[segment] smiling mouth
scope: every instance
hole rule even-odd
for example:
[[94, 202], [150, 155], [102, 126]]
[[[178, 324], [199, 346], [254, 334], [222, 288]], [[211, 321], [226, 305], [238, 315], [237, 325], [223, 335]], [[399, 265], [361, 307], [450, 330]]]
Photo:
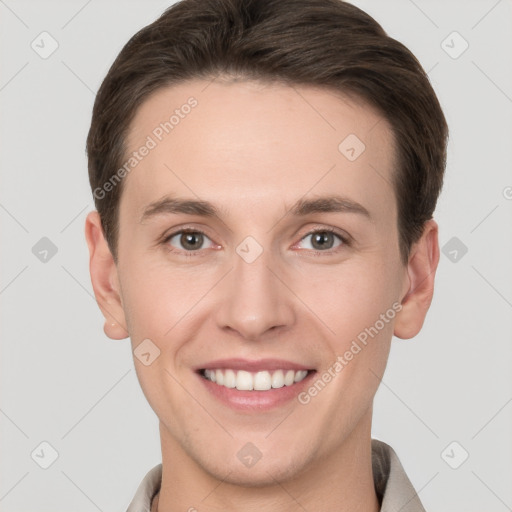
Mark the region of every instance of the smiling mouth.
[[278, 389], [287, 386], [291, 386], [304, 380], [313, 370], [286, 370], [278, 369], [272, 372], [267, 371], [249, 372], [244, 370], [222, 369], [204, 369], [199, 372], [203, 378], [220, 386], [233, 389], [235, 388], [240, 391], [266, 391], [272, 389]]

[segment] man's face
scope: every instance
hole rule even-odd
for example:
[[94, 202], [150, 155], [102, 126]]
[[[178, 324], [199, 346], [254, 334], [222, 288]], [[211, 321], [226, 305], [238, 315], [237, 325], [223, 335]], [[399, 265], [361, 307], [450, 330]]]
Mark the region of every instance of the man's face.
[[[125, 320], [134, 349], [145, 340], [151, 354], [161, 352], [147, 367], [136, 357], [135, 366], [144, 394], [160, 419], [162, 445], [218, 478], [254, 486], [304, 473], [335, 452], [349, 437], [370, 435], [372, 401], [387, 362], [396, 308], [407, 289], [407, 269], [400, 262], [395, 194], [391, 185], [394, 155], [392, 134], [388, 123], [372, 109], [324, 90], [249, 82], [193, 81], [157, 91], [136, 113], [127, 142], [128, 154], [145, 145], [154, 146], [126, 177], [120, 204], [117, 277]], [[164, 199], [210, 202], [217, 214], [203, 216], [204, 210], [176, 208]], [[182, 108], [169, 133], [157, 128], [192, 97], [198, 102], [193, 108]], [[332, 199], [311, 208], [307, 203], [322, 198]], [[237, 389], [255, 386], [261, 390]]]

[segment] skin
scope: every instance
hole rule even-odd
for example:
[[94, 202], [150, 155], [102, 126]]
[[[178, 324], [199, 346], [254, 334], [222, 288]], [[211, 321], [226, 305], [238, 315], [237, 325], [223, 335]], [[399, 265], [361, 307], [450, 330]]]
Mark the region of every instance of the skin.
[[[200, 511], [295, 511], [302, 506], [305, 510], [378, 511], [379, 507], [373, 484], [370, 441], [373, 399], [386, 366], [392, 335], [407, 339], [419, 333], [430, 304], [439, 256], [437, 224], [432, 220], [426, 223], [422, 238], [412, 247], [407, 265], [401, 262], [398, 241], [396, 199], [391, 183], [395, 157], [393, 133], [385, 119], [363, 102], [317, 88], [218, 79], [212, 82], [195, 80], [156, 91], [137, 111], [126, 143], [131, 152], [141, 146], [157, 125], [193, 96], [199, 103], [126, 177], [120, 203], [118, 261], [114, 262], [95, 210], [86, 219], [86, 236], [90, 254], [90, 272], [96, 299], [105, 317], [105, 334], [112, 339], [131, 338], [132, 350], [149, 337], [161, 353], [148, 367], [133, 357], [142, 390], [160, 421], [163, 473], [161, 490], [152, 510], [175, 512], [195, 508]], [[197, 366], [219, 358], [279, 358], [306, 365], [321, 374], [346, 352], [353, 340], [397, 302], [402, 310], [306, 405], [294, 400], [269, 411], [238, 412], [219, 402], [203, 386], [194, 370]], [[222, 213], [212, 218], [181, 214], [163, 214], [140, 221], [146, 206], [168, 194], [213, 202]], [[296, 200], [338, 194], [365, 207], [372, 218], [353, 212], [321, 212], [298, 218], [288, 212]], [[162, 237], [187, 226], [207, 234], [191, 258], [177, 236], [164, 243]], [[347, 245], [334, 236], [326, 250], [313, 245], [312, 229], [334, 228], [351, 240]], [[355, 134], [367, 147], [352, 163], [337, 148], [348, 134]], [[248, 235], [254, 238], [264, 250], [254, 262], [246, 263], [235, 250]], [[244, 467], [236, 453], [249, 441], [263, 454], [254, 467]]]

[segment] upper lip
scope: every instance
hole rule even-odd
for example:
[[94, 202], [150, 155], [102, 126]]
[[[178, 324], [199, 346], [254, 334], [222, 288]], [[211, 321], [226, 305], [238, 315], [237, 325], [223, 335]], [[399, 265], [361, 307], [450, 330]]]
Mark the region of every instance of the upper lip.
[[239, 358], [232, 358], [230, 359], [220, 359], [206, 363], [197, 367], [197, 370], [212, 369], [224, 369], [243, 370], [251, 372], [263, 371], [284, 370], [292, 370], [296, 371], [303, 370], [311, 370], [311, 367], [285, 360], [279, 359], [266, 359], [250, 360]]

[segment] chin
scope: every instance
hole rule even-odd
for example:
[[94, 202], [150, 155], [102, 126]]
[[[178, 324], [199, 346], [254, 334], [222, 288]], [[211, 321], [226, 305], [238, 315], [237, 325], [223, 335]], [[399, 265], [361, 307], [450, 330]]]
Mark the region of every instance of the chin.
[[[269, 461], [269, 455], [262, 454], [260, 459], [247, 466], [235, 455], [231, 463], [218, 464], [215, 460], [211, 459], [207, 461], [195, 461], [212, 477], [224, 483], [249, 488], [260, 488], [274, 486], [278, 483], [283, 483], [295, 478], [305, 471], [308, 464], [307, 458], [305, 454], [302, 456], [296, 453], [294, 458], [290, 458], [289, 452], [280, 454], [275, 453]], [[219, 457], [222, 459], [227, 460], [223, 457]]]

